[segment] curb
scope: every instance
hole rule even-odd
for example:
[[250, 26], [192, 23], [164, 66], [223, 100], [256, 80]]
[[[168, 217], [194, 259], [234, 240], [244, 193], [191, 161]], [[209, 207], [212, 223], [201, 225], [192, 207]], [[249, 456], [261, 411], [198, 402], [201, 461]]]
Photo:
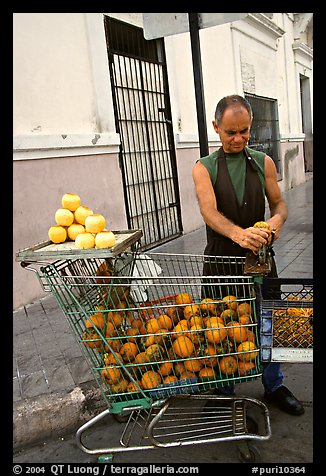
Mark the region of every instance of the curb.
[[13, 449], [18, 450], [51, 438], [61, 436], [75, 430], [84, 423], [95, 416], [107, 407], [101, 391], [99, 387], [94, 385], [83, 389], [78, 386], [68, 393], [65, 392], [55, 393], [48, 395], [44, 394], [34, 399], [27, 400], [15, 404], [13, 410]]

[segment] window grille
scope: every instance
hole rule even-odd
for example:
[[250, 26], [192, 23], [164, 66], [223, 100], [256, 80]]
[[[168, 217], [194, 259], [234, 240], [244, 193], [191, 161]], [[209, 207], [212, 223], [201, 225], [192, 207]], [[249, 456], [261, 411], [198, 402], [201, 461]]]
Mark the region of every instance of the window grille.
[[253, 112], [253, 121], [249, 143], [249, 147], [256, 150], [264, 152], [272, 158], [276, 166], [278, 174], [280, 173], [279, 144], [279, 124], [277, 110], [277, 101], [274, 99], [253, 95], [254, 94], [245, 93], [245, 97], [251, 105]]

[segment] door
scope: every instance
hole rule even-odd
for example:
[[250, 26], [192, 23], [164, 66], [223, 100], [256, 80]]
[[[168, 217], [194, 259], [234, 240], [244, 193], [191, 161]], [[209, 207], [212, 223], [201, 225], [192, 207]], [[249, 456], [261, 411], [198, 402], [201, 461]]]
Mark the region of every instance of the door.
[[121, 139], [119, 157], [123, 180], [126, 211], [129, 229], [142, 229], [143, 235], [141, 245], [142, 249], [148, 249], [177, 237], [182, 233], [182, 226], [175, 151], [172, 125], [164, 47], [163, 40], [145, 40], [142, 29], [106, 16], [105, 23], [106, 27], [107, 45], [116, 127]]
[[305, 135], [303, 146], [304, 150], [304, 158], [305, 172], [313, 172], [313, 140], [312, 127], [311, 108], [310, 91], [310, 87], [309, 78], [305, 77], [300, 74], [300, 94], [301, 102], [302, 124], [302, 131]]

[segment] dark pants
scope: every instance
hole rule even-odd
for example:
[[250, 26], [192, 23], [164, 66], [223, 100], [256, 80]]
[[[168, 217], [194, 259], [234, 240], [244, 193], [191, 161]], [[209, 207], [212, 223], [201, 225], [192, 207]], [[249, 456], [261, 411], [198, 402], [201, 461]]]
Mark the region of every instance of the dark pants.
[[[239, 284], [235, 285], [235, 282], [239, 283], [239, 279], [234, 278], [234, 276], [243, 276], [243, 267], [240, 260], [224, 259], [224, 258], [219, 261], [219, 257], [205, 257], [206, 262], [204, 263], [203, 276], [219, 276], [216, 278], [203, 278], [202, 294], [202, 298], [209, 298], [220, 299], [226, 295], [233, 295], [237, 296]], [[263, 370], [262, 373], [262, 382], [266, 393], [270, 393], [274, 391], [282, 385], [284, 376], [280, 368], [280, 363], [276, 362], [262, 363]], [[256, 308], [258, 319], [258, 330], [260, 322], [259, 299], [281, 300], [281, 292], [280, 285], [276, 283], [271, 286], [264, 278], [262, 285], [256, 288]], [[277, 270], [274, 258], [272, 260], [272, 269], [268, 277], [273, 278], [278, 278]], [[229, 385], [220, 389], [221, 393], [230, 394], [234, 394], [234, 385]]]

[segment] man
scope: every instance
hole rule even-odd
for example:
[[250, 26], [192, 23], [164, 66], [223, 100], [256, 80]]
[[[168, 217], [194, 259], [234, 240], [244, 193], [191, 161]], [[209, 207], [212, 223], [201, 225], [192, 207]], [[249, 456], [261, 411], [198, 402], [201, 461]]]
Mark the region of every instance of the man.
[[[281, 230], [287, 218], [288, 211], [286, 203], [282, 197], [277, 181], [277, 174], [275, 164], [269, 156], [247, 147], [253, 118], [251, 106], [246, 99], [238, 95], [223, 97], [217, 104], [213, 126], [221, 141], [222, 147], [208, 156], [197, 161], [193, 168], [193, 178], [200, 210], [206, 224], [207, 236], [206, 255], [223, 256], [245, 256], [249, 249], [256, 253], [261, 246], [270, 242], [272, 232], [266, 229], [252, 227], [256, 222], [265, 220], [265, 195], [268, 202], [271, 216], [267, 221], [274, 233], [274, 241], [278, 238]], [[275, 403], [281, 410], [294, 415], [304, 414], [304, 407], [283, 384], [283, 375], [278, 362], [264, 365], [262, 380], [265, 390], [264, 397], [266, 401]], [[274, 259], [270, 276], [278, 277]], [[226, 393], [233, 393], [234, 389], [230, 386], [222, 390]]]

